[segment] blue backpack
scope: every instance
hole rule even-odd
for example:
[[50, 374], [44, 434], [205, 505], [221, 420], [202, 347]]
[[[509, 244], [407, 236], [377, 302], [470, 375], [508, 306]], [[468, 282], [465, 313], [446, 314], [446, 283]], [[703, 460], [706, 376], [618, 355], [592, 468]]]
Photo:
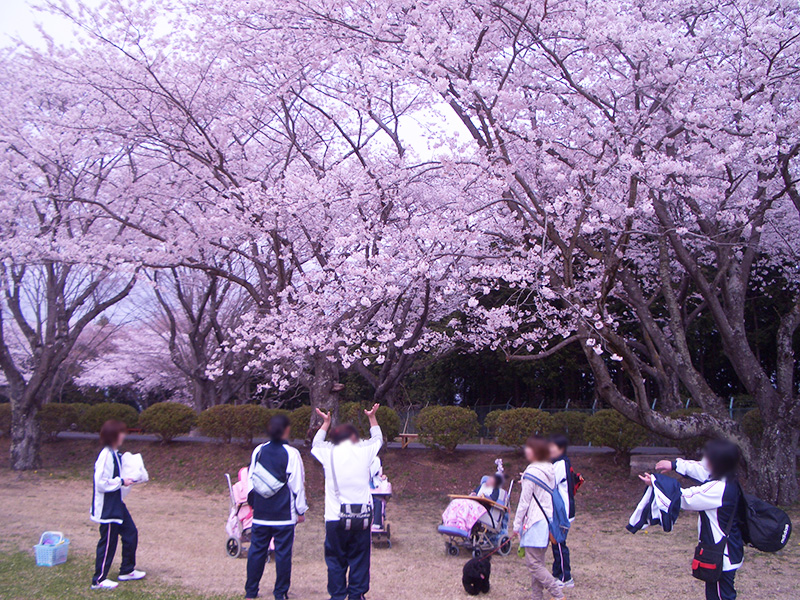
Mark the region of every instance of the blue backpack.
[[570, 528], [570, 523], [566, 507], [561, 496], [555, 489], [551, 488], [544, 482], [535, 476], [528, 474], [524, 474], [523, 478], [528, 480], [542, 488], [550, 494], [552, 499], [553, 511], [552, 518], [548, 518], [544, 510], [535, 495], [533, 497], [546, 519], [548, 524], [551, 536], [554, 542], [560, 544], [565, 542]]

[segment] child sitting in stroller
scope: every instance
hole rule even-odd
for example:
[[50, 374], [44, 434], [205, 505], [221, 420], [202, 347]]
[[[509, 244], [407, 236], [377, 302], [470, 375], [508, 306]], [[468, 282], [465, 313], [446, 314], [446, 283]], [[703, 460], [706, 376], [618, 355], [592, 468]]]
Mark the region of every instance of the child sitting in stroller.
[[468, 549], [476, 558], [488, 552], [496, 551], [502, 555], [507, 555], [512, 548], [508, 534], [509, 504], [512, 481], [508, 490], [502, 488], [504, 480], [502, 462], [499, 458], [496, 462], [498, 469], [495, 475], [483, 477], [479, 486], [470, 495], [450, 495], [451, 501], [443, 514], [442, 523], [437, 530], [446, 538], [446, 551], [452, 556], [458, 556], [460, 548]]
[[482, 478], [481, 484], [477, 486], [471, 495], [479, 497], [487, 498], [496, 502], [501, 502], [500, 496], [506, 492], [502, 488], [504, 481], [504, 477], [502, 473], [498, 472], [494, 474], [494, 475]]

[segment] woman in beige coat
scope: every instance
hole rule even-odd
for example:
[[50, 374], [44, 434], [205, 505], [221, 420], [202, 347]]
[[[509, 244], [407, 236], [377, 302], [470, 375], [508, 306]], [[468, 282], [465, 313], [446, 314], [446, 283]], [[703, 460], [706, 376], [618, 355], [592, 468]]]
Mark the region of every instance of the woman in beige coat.
[[[526, 564], [531, 574], [533, 591], [532, 600], [544, 600], [544, 589], [555, 599], [564, 599], [563, 589], [549, 571], [546, 562], [546, 551], [550, 543], [550, 535], [548, 520], [552, 518], [553, 510], [551, 495], [542, 487], [523, 477], [522, 490], [513, 525], [513, 537], [520, 537], [520, 546], [525, 549]], [[529, 464], [525, 472], [541, 480], [551, 487], [555, 487], [554, 467], [550, 461], [549, 443], [544, 439], [533, 435], [526, 443], [525, 454]]]

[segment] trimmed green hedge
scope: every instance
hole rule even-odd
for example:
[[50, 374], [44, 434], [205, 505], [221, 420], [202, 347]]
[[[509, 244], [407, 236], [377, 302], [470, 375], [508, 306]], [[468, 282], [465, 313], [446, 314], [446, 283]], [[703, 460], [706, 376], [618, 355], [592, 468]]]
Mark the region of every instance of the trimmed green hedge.
[[[358, 430], [361, 437], [366, 438], [369, 434], [369, 424], [368, 419], [364, 413], [365, 409], [369, 408], [368, 404], [363, 404], [356, 402], [347, 402], [341, 404], [339, 408], [339, 418], [340, 422], [345, 423], [349, 422], [355, 425]], [[399, 435], [401, 427], [401, 419], [397, 412], [390, 407], [379, 406], [376, 416], [386, 442], [392, 441]]]
[[306, 439], [310, 425], [312, 410], [311, 406], [302, 406], [290, 412], [290, 418], [292, 437], [295, 439]]
[[454, 451], [458, 444], [464, 442], [477, 435], [479, 426], [477, 414], [473, 410], [455, 406], [431, 406], [422, 410], [416, 417], [416, 425], [419, 431], [421, 439], [426, 445], [450, 451]]
[[498, 409], [489, 412], [484, 419], [484, 425], [490, 437], [496, 437], [499, 418], [507, 411], [504, 409]]
[[80, 403], [48, 403], [43, 406], [37, 415], [42, 433], [51, 438], [55, 437], [58, 433], [69, 430], [78, 425], [90, 407], [89, 405]]
[[89, 407], [84, 413], [80, 419], [79, 427], [81, 431], [95, 433], [99, 432], [103, 424], [109, 420], [118, 420], [123, 422], [130, 428], [136, 427], [138, 420], [138, 412], [130, 405], [118, 403], [101, 403]]
[[200, 413], [197, 419], [197, 427], [201, 434], [207, 437], [213, 438], [223, 443], [229, 443], [235, 438], [248, 445], [252, 444], [254, 438], [266, 435], [268, 424], [271, 418], [278, 414], [284, 414], [290, 417], [290, 412], [282, 409], [270, 409], [256, 404], [245, 404], [243, 405], [221, 405], [210, 408]]
[[762, 437], [763, 437], [764, 427], [763, 419], [758, 408], [754, 408], [743, 415], [741, 425], [746, 434], [750, 437], [755, 446], [760, 446]]
[[197, 418], [195, 411], [188, 406], [172, 402], [161, 402], [151, 406], [141, 413], [139, 417], [139, 424], [146, 432], [156, 434], [163, 442], [168, 442], [180, 435], [185, 435], [191, 432]]
[[505, 411], [496, 421], [497, 439], [500, 444], [517, 448], [522, 448], [528, 438], [532, 435], [546, 436], [551, 430], [553, 423], [552, 416], [541, 410], [533, 408], [516, 408]]
[[201, 412], [197, 418], [197, 427], [202, 435], [214, 439], [223, 443], [230, 443], [234, 434], [237, 424], [237, 417], [234, 405], [219, 405], [207, 409]]
[[585, 428], [585, 424], [589, 418], [589, 414], [576, 411], [563, 411], [552, 414], [553, 420], [551, 434], [563, 434], [568, 438], [571, 445], [586, 445]]
[[645, 442], [648, 434], [646, 429], [630, 420], [614, 409], [607, 409], [599, 411], [587, 419], [585, 426], [585, 434], [588, 441], [597, 446], [604, 446], [612, 448], [620, 455], [630, 454], [631, 450]]

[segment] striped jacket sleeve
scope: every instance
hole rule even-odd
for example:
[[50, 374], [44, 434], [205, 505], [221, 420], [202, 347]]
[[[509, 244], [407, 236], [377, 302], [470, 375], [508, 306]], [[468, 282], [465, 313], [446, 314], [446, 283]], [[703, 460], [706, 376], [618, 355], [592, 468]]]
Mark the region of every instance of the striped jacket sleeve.
[[707, 482], [701, 485], [682, 489], [681, 508], [686, 510], [701, 511], [712, 510], [721, 507], [723, 503], [723, 496], [725, 491], [726, 485], [724, 481], [715, 480]]
[[96, 490], [103, 493], [114, 492], [122, 487], [122, 477], [113, 477], [114, 469], [114, 458], [110, 450], [104, 449], [99, 455], [96, 461], [94, 471], [94, 481]]

